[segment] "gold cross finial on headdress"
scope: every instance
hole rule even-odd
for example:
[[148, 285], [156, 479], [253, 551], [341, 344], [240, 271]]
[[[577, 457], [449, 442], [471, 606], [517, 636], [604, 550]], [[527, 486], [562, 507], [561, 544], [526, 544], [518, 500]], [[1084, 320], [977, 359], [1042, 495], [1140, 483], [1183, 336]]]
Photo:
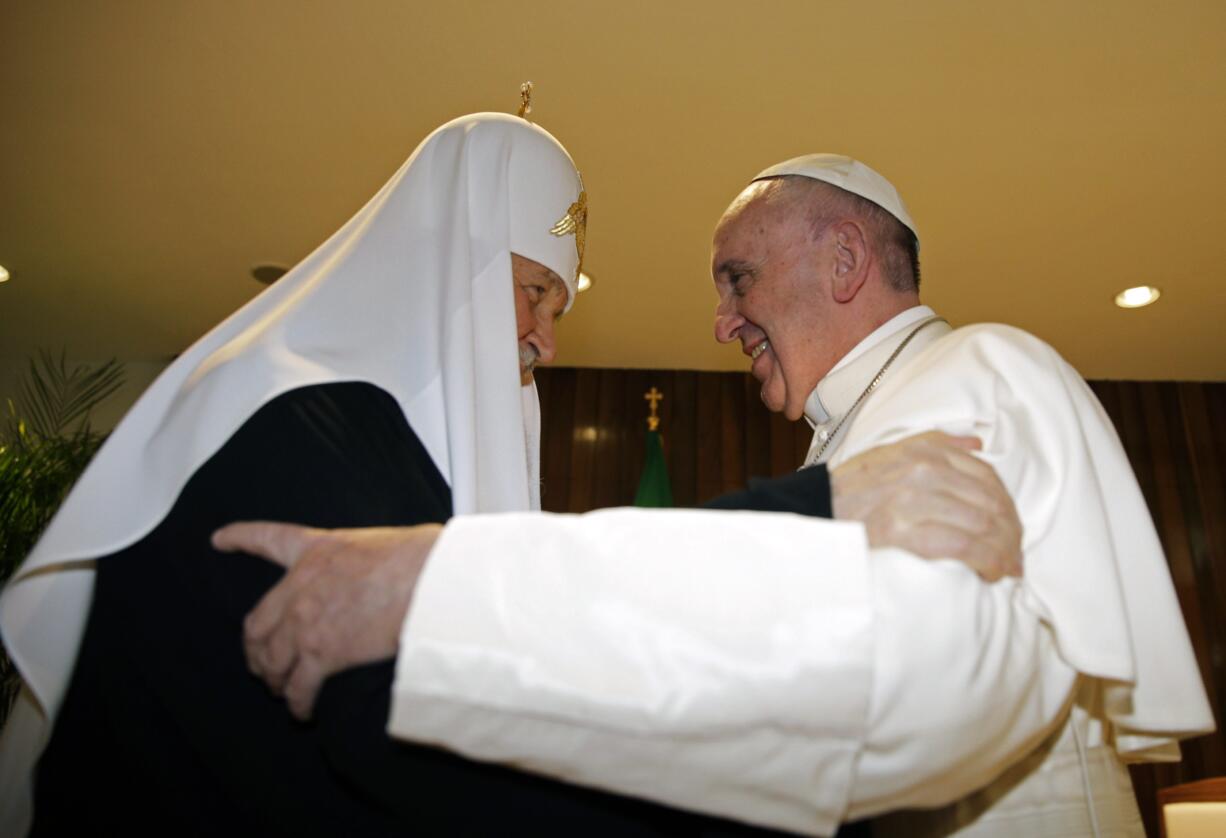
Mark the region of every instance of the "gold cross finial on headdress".
[[651, 389], [644, 395], [644, 399], [649, 402], [651, 414], [647, 419], [648, 431], [655, 431], [658, 429], [659, 421], [657, 414], [657, 403], [664, 398], [663, 394], [653, 385]]
[[520, 90], [521, 102], [517, 115], [521, 118], [525, 118], [532, 111], [531, 102], [532, 91], [534, 86], [531, 81], [527, 81], [521, 84]]

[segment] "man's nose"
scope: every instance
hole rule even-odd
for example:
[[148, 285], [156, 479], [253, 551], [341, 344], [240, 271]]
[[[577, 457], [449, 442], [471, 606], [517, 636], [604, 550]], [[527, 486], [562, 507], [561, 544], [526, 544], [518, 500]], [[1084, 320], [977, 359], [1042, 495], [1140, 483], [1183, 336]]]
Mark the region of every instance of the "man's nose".
[[716, 310], [715, 323], [715, 339], [721, 343], [727, 343], [738, 339], [740, 327], [745, 323], [745, 319], [731, 305], [727, 305], [722, 301]]
[[552, 362], [556, 354], [555, 335], [555, 321], [549, 317], [538, 318], [538, 322], [534, 331], [535, 341], [540, 363], [546, 364]]

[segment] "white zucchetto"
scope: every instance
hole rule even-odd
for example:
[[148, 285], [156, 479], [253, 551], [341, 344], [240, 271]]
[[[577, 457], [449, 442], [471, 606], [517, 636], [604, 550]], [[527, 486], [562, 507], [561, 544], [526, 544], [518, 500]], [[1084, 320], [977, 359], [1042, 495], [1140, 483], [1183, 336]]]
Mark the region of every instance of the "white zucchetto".
[[886, 210], [908, 228], [916, 237], [918, 250], [919, 233], [895, 187], [885, 178], [868, 166], [852, 158], [836, 154], [820, 153], [801, 156], [776, 164], [759, 173], [751, 180], [756, 181], [790, 175], [802, 176], [827, 183], [871, 201]]

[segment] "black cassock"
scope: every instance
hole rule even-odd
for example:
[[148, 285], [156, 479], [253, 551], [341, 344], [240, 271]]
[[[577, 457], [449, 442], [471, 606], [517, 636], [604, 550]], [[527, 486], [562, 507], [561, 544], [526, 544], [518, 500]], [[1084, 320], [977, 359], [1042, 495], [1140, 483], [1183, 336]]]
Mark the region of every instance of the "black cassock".
[[[283, 395], [263, 406], [192, 476], [166, 518], [142, 540], [99, 564], [93, 603], [74, 675], [37, 775], [34, 835], [387, 835], [424, 834], [731, 835], [768, 833], [725, 821], [553, 781], [390, 739], [385, 732], [394, 668], [391, 661], [356, 668], [329, 679], [319, 694], [312, 723], [300, 723], [246, 668], [241, 641], [242, 619], [284, 572], [272, 563], [210, 549], [210, 532], [233, 520], [280, 520], [332, 528], [445, 522], [451, 515], [450, 490], [393, 399], [374, 385], [349, 382], [306, 387]], [[752, 484], [748, 490], [719, 498], [712, 507], [799, 512], [830, 517], [829, 483], [823, 467]]]

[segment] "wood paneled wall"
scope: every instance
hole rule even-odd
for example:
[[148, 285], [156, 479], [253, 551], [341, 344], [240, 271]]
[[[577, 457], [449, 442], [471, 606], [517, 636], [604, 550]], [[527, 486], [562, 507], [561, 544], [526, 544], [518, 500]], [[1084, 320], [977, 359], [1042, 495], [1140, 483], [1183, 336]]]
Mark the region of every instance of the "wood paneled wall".
[[[811, 434], [804, 421], [793, 423], [765, 410], [758, 397], [758, 385], [745, 373], [555, 368], [537, 371], [543, 414], [542, 471], [544, 509], [573, 512], [630, 503], [644, 460], [645, 392], [654, 385], [665, 394], [659, 412], [674, 500], [679, 505], [690, 505], [743, 485], [748, 477], [784, 474], [802, 462]], [[1155, 788], [1226, 773], [1226, 737], [1223, 733], [1223, 703], [1226, 699], [1226, 438], [1226, 383], [1090, 382], [1120, 434], [1161, 536], [1220, 732], [1186, 743], [1181, 764], [1134, 766], [1132, 775], [1148, 830], [1156, 836]]]
[[1133, 766], [1132, 776], [1149, 835], [1157, 835], [1156, 789], [1196, 779], [1226, 775], [1226, 736], [1223, 711], [1226, 700], [1226, 438], [1226, 383], [1124, 382], [1089, 382], [1117, 428], [1160, 536], [1217, 723], [1218, 733], [1183, 743], [1183, 761], [1173, 764]]
[[546, 510], [576, 512], [631, 503], [643, 465], [647, 404], [643, 396], [653, 385], [665, 394], [658, 409], [674, 501], [679, 506], [689, 506], [744, 485], [748, 477], [780, 475], [797, 467], [807, 451], [812, 431], [802, 422], [792, 423], [764, 409], [758, 396], [759, 386], [747, 375], [739, 373], [646, 370], [551, 368], [537, 371], [542, 411], [542, 505]]

